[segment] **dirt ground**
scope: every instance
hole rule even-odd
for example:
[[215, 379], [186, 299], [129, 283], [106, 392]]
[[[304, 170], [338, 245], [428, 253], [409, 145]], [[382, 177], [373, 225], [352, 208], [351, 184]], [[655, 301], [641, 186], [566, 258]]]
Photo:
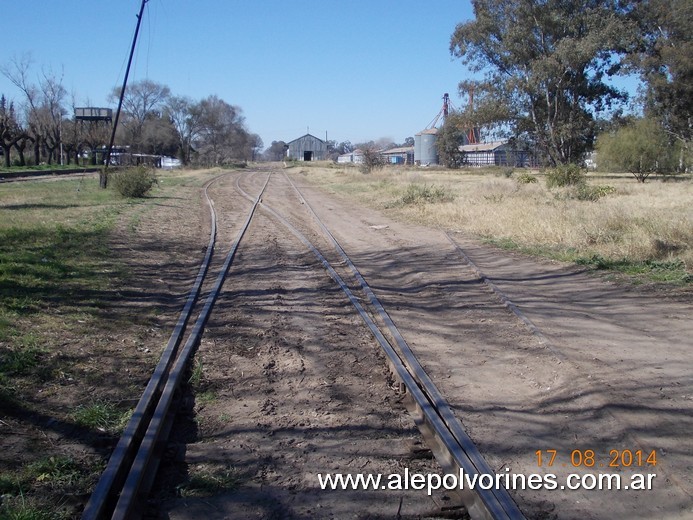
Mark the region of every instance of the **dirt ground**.
[[[693, 510], [693, 376], [691, 366], [693, 300], [690, 290], [673, 290], [609, 281], [574, 267], [532, 259], [488, 247], [460, 232], [451, 237], [537, 328], [533, 330], [509, 311], [478, 277], [442, 231], [403, 223], [314, 188], [304, 176], [295, 176], [303, 194], [358, 267], [493, 469], [499, 473], [556, 474], [560, 485], [570, 473], [656, 474], [652, 490], [517, 490], [510, 493], [528, 518], [692, 518]], [[317, 473], [439, 473], [386, 371], [384, 358], [358, 315], [305, 246], [261, 210], [241, 246], [196, 357], [183, 413], [179, 415], [153, 503], [159, 518], [436, 518], [455, 498], [441, 491], [428, 498], [425, 491], [320, 491]], [[115, 321], [99, 338], [68, 330], [57, 355], [76, 358], [70, 380], [38, 390], [31, 406], [45, 408], [45, 415], [16, 413], [0, 416], [0, 464], [10, 467], [25, 450], [54, 450], [92, 459], [104, 456], [115, 441], [107, 435], [89, 434], [70, 424], [51, 420], [50, 408], [67, 409], [88, 394], [106, 399], [135, 399], [163, 347], [195, 275], [207, 241], [208, 211], [203, 205], [199, 187], [188, 187], [175, 197], [160, 198], [139, 216], [136, 231], [123, 221], [112, 248], [133, 273], [127, 285], [108, 296]], [[221, 243], [231, 243], [251, 204], [236, 192], [234, 174], [213, 188]], [[276, 176], [263, 200], [285, 215], [326, 253], [330, 250], [285, 181]], [[621, 454], [656, 451], [657, 466], [625, 467]], [[241, 186], [255, 196], [265, 175], [243, 175]], [[584, 460], [594, 450], [594, 467], [572, 467], [577, 455]], [[557, 450], [554, 466], [547, 467], [547, 450]], [[220, 494], [212, 484], [220, 479], [229, 490]], [[610, 467], [616, 449], [620, 467]], [[539, 467], [536, 451], [542, 450], [543, 466]], [[85, 498], [74, 497], [76, 512]]]
[[[540, 330], [539, 336], [508, 311], [472, 271], [442, 231], [396, 222], [375, 211], [353, 206], [311, 186], [300, 176], [303, 194], [357, 265], [496, 472], [555, 474], [560, 486], [570, 474], [617, 473], [628, 479], [633, 473], [656, 474], [651, 491], [621, 490], [518, 490], [511, 493], [528, 518], [689, 518], [693, 513], [691, 470], [693, 466], [691, 348], [691, 294], [613, 283], [570, 266], [538, 261], [489, 248], [457, 232], [451, 237]], [[344, 492], [318, 490], [315, 474], [322, 471], [402, 473], [407, 444], [419, 442], [393, 391], [386, 386], [382, 357], [358, 318], [297, 240], [263, 215], [251, 228], [200, 353], [207, 386], [217, 388], [218, 398], [195, 407], [199, 427], [195, 442], [187, 445], [186, 464], [203, 466], [211, 459], [239, 471], [239, 490], [222, 497], [170, 501], [165, 508], [170, 518], [243, 517], [330, 518], [380, 516], [417, 516], [435, 507], [422, 492], [404, 497], [400, 510], [399, 495], [381, 491], [347, 498]], [[310, 231], [309, 217], [279, 179], [263, 200]], [[647, 456], [655, 449], [657, 466], [629, 462], [627, 455], [639, 450]], [[536, 451], [557, 450], [555, 465], [539, 467]]]

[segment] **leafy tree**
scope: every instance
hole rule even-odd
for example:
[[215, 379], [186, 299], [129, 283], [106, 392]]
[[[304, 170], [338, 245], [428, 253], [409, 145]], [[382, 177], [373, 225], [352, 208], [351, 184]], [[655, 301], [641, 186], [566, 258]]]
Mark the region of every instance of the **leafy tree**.
[[[632, 57], [632, 61], [641, 72], [646, 85], [645, 100], [645, 112], [648, 117], [659, 120], [664, 130], [674, 139], [678, 141], [682, 154], [687, 150], [690, 155], [690, 144], [693, 137], [693, 40], [692, 36], [693, 18], [693, 7], [690, 0], [653, 0], [646, 2], [633, 2], [635, 7], [633, 15], [640, 25], [640, 36], [639, 47]], [[681, 154], [679, 168], [684, 170], [683, 157]]]
[[195, 144], [202, 163], [206, 165], [222, 165], [236, 159], [247, 159], [247, 150], [248, 136], [240, 108], [229, 104], [215, 95], [203, 99], [200, 103], [200, 131]]
[[350, 141], [346, 141], [340, 142], [336, 147], [335, 151], [338, 155], [342, 155], [344, 154], [353, 152], [355, 148]]
[[473, 91], [475, 96], [475, 118], [478, 124], [508, 127], [509, 133], [517, 137], [527, 136], [553, 164], [577, 163], [594, 139], [593, 113], [609, 108], [613, 103], [625, 100], [625, 95], [605, 82], [605, 78], [616, 74], [621, 68], [620, 58], [630, 44], [634, 34], [626, 17], [628, 13], [617, 0], [473, 0], [475, 19], [458, 25], [451, 39], [450, 51], [474, 72], [484, 74], [483, 79], [466, 81], [460, 84], [460, 91]]
[[265, 156], [268, 161], [280, 161], [284, 159], [286, 155], [286, 150], [288, 149], [288, 145], [283, 141], [272, 141], [271, 145], [265, 152]]
[[148, 116], [142, 129], [141, 146], [143, 152], [156, 155], [175, 156], [179, 149], [179, 139], [175, 128], [168, 117], [153, 113]]
[[254, 162], [260, 155], [260, 153], [264, 146], [264, 144], [260, 136], [253, 133], [248, 135], [247, 143], [249, 150], [247, 157]]
[[468, 113], [455, 113], [449, 115], [443, 125], [439, 130], [437, 136], [437, 145], [439, 157], [442, 164], [449, 168], [460, 168], [466, 161], [465, 153], [460, 150], [460, 146], [468, 143], [467, 133], [473, 125], [470, 121]]
[[597, 162], [600, 169], [607, 171], [626, 171], [632, 173], [638, 181], [644, 183], [650, 174], [671, 172], [675, 166], [675, 159], [666, 134], [658, 122], [652, 119], [642, 118], [613, 132], [600, 135], [597, 141]]

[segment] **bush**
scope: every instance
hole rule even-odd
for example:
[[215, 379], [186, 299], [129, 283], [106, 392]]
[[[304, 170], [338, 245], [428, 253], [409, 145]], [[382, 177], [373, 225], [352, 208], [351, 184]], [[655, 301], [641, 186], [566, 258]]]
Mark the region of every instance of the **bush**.
[[590, 186], [585, 183], [577, 186], [575, 198], [584, 201], [596, 201], [603, 197], [615, 192], [616, 190], [613, 186], [605, 185], [600, 185]]
[[586, 181], [586, 174], [577, 164], [569, 164], [567, 165], [561, 165], [547, 172], [546, 179], [546, 184], [548, 188], [572, 186], [578, 186], [584, 184]]
[[112, 185], [117, 192], [124, 197], [135, 198], [141, 198], [146, 196], [157, 181], [153, 171], [144, 167], [140, 166], [133, 168], [129, 168], [118, 172], [112, 175]]
[[537, 177], [529, 173], [526, 173], [526, 172], [519, 175], [516, 180], [519, 184], [528, 184], [537, 183], [538, 181]]
[[377, 169], [382, 169], [385, 165], [384, 158], [380, 155], [379, 151], [373, 148], [365, 148], [363, 151], [363, 161], [361, 165], [360, 169], [364, 174], [368, 174]]
[[449, 202], [454, 200], [454, 196], [447, 191], [445, 187], [432, 185], [410, 184], [401, 199], [401, 203], [405, 205], [444, 202]]

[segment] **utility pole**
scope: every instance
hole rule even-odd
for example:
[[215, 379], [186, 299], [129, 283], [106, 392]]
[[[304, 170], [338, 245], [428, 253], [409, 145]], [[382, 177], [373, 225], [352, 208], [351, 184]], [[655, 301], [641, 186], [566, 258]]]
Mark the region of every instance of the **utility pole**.
[[118, 123], [128, 79], [137, 39], [145, 6], [148, 0], [142, 0], [140, 10], [137, 16], [137, 22], [124, 79], [119, 99], [119, 102], [114, 122], [111, 136], [105, 160], [105, 165], [100, 175], [100, 187], [104, 189], [107, 188], [108, 178], [108, 169]]

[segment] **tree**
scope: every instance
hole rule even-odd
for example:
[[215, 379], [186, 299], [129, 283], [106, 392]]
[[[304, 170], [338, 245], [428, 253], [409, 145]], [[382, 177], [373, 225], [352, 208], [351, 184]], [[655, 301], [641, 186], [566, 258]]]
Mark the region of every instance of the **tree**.
[[286, 150], [288, 149], [288, 145], [283, 141], [272, 141], [271, 145], [265, 152], [265, 156], [268, 161], [280, 161], [284, 159], [286, 155]]
[[458, 168], [465, 164], [466, 160], [465, 153], [460, 150], [460, 146], [468, 143], [467, 133], [473, 126], [469, 119], [468, 114], [464, 113], [455, 113], [448, 116], [443, 126], [439, 129], [436, 142], [440, 159], [443, 165], [449, 168]]
[[40, 129], [40, 133], [43, 139], [43, 143], [47, 151], [47, 160], [48, 164], [52, 164], [53, 159], [57, 156], [57, 150], [60, 148], [62, 140], [62, 128], [66, 111], [64, 107], [65, 99], [67, 92], [62, 83], [62, 73], [59, 79], [53, 74], [44, 72], [42, 80], [39, 85], [40, 93], [40, 105], [34, 109], [34, 116]]
[[[30, 54], [26, 54], [21, 57], [15, 57], [11, 59], [9, 64], [3, 65], [0, 70], [4, 76], [18, 88], [25, 96], [26, 102], [24, 108], [24, 119], [23, 124], [30, 142], [34, 144], [34, 164], [39, 164], [41, 156], [40, 153], [42, 140], [41, 129], [36, 113], [38, 109], [39, 101], [39, 92], [37, 87], [29, 81], [29, 71], [31, 67], [32, 60]], [[23, 157], [23, 148], [21, 153]]]
[[602, 134], [597, 140], [597, 159], [598, 167], [605, 171], [627, 171], [633, 174], [638, 181], [644, 183], [651, 173], [664, 173], [673, 171], [676, 162], [666, 134], [656, 120], [646, 118], [642, 118], [613, 132]]
[[140, 141], [140, 146], [143, 153], [158, 155], [175, 156], [179, 149], [179, 138], [175, 128], [170, 119], [162, 115], [151, 113], [146, 119], [142, 129], [142, 133]]
[[625, 100], [625, 95], [605, 82], [605, 78], [619, 72], [621, 64], [620, 58], [632, 41], [633, 32], [629, 30], [626, 10], [621, 8], [619, 0], [579, 0], [571, 2], [560, 0], [473, 0], [475, 19], [458, 25], [451, 39], [450, 51], [474, 72], [484, 74], [484, 79], [462, 82], [459, 89], [464, 92], [474, 91], [476, 123], [506, 127], [509, 134], [519, 137], [526, 136], [555, 164], [578, 162], [594, 139], [593, 114], [610, 107], [613, 103]]
[[9, 168], [11, 164], [10, 155], [11, 150], [22, 136], [23, 132], [17, 121], [12, 101], [8, 104], [4, 95], [0, 95], [0, 147], [3, 150], [5, 167]]
[[171, 96], [166, 103], [164, 111], [174, 128], [178, 138], [179, 157], [184, 165], [190, 164], [192, 152], [192, 144], [199, 134], [201, 127], [201, 110], [200, 105], [185, 97]]
[[252, 133], [254, 134], [248, 134], [248, 138], [247, 142], [249, 149], [249, 157], [253, 162], [256, 161], [264, 147], [264, 143], [259, 135]]
[[693, 24], [693, 11], [690, 0], [652, 0], [648, 2], [634, 2], [635, 8], [633, 15], [639, 24], [640, 30], [639, 46], [632, 57], [632, 61], [642, 75], [646, 85], [644, 105], [645, 112], [648, 117], [657, 119], [668, 134], [679, 143], [682, 152], [679, 168], [684, 170], [683, 153], [690, 150], [690, 144], [693, 137], [693, 39], [691, 35]]
[[360, 168], [362, 172], [368, 174], [377, 169], [383, 168], [385, 164], [383, 157], [381, 154], [381, 148], [371, 142], [360, 145], [359, 147], [362, 151], [363, 161]]
[[205, 164], [218, 166], [230, 162], [235, 159], [245, 159], [248, 136], [244, 126], [244, 119], [241, 115], [241, 108], [231, 105], [214, 95], [204, 98], [200, 103], [200, 130], [196, 144], [201, 161]]
[[[123, 100], [121, 119], [123, 138], [136, 151], [141, 149], [143, 142], [144, 128], [147, 121], [152, 115], [161, 116], [170, 93], [169, 87], [148, 79], [144, 79], [127, 86]], [[122, 87], [115, 87], [109, 97], [111, 101], [117, 101], [122, 91]]]
[[61, 141], [61, 129], [65, 113], [64, 102], [67, 93], [62, 84], [62, 73], [59, 78], [55, 73], [43, 71], [42, 78], [37, 86], [29, 80], [29, 73], [31, 66], [31, 58], [28, 54], [18, 58], [13, 58], [8, 65], [4, 65], [0, 70], [12, 83], [22, 91], [25, 96], [24, 115], [24, 125], [26, 129], [27, 138], [21, 144], [17, 142], [17, 147], [22, 147], [20, 155], [23, 162], [23, 148], [28, 142], [32, 142], [34, 146], [34, 163], [39, 165], [44, 151], [46, 160], [51, 163]]

